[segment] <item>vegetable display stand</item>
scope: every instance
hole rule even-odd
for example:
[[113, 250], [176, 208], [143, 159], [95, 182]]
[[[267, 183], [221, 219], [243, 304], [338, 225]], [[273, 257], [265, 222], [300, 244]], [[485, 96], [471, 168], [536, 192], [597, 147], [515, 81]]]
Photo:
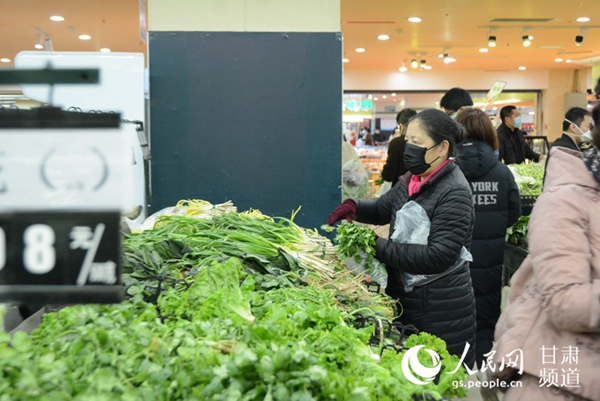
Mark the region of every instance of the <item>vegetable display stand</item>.
[[503, 273], [503, 286], [509, 285], [510, 280], [513, 274], [514, 274], [528, 254], [528, 251], [524, 248], [508, 243], [506, 243], [504, 252]]

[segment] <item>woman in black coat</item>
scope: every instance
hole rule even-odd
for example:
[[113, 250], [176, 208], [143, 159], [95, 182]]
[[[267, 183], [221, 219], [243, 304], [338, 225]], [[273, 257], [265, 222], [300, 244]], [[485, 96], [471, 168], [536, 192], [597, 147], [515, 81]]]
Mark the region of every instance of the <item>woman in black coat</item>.
[[409, 120], [418, 113], [413, 109], [407, 108], [399, 112], [396, 117], [397, 123], [398, 136], [391, 140], [388, 145], [388, 152], [386, 162], [381, 171], [381, 178], [385, 181], [391, 182], [393, 187], [398, 181], [400, 176], [408, 172], [404, 164], [403, 156], [406, 139], [405, 136]]
[[476, 215], [471, 250], [473, 261], [470, 266], [471, 276], [475, 293], [477, 318], [477, 332], [475, 348], [477, 364], [481, 369], [485, 354], [491, 351], [494, 337], [494, 330], [500, 314], [502, 279], [502, 270], [505, 242], [506, 229], [515, 223], [521, 214], [519, 192], [513, 176], [508, 167], [500, 162], [494, 152], [498, 147], [498, 138], [488, 116], [480, 109], [467, 109], [459, 111], [456, 121], [464, 125], [467, 133], [467, 140], [457, 146], [457, 163], [465, 175], [471, 186]]
[[[391, 190], [378, 199], [347, 199], [329, 216], [328, 225], [344, 219], [379, 225], [389, 224], [392, 232], [397, 213], [409, 200], [418, 203], [425, 211], [431, 223], [427, 245], [399, 243], [382, 238], [376, 238], [376, 258], [385, 265], [389, 275], [386, 293], [400, 302], [398, 320], [404, 324], [414, 324], [419, 330], [436, 335], [446, 341], [449, 352], [461, 356], [468, 342], [470, 347], [464, 362], [469, 366], [473, 366], [474, 358], [473, 347], [475, 336], [475, 307], [474, 296], [467, 262], [457, 262], [463, 247], [469, 248], [474, 220], [474, 212], [469, 184], [460, 170], [450, 158], [456, 143], [460, 142], [465, 136], [464, 130], [442, 111], [430, 109], [417, 114], [409, 123], [406, 135], [407, 141], [404, 153], [404, 161], [408, 171]], [[402, 272], [417, 274], [430, 274], [447, 273], [434, 281], [416, 287], [411, 291], [406, 291], [401, 279]]]

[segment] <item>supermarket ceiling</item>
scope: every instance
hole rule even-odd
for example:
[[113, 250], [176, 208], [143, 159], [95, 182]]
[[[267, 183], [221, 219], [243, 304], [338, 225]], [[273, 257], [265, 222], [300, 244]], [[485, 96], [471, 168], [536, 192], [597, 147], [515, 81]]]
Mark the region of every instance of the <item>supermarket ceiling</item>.
[[[341, 25], [344, 41], [344, 68], [355, 70], [381, 70], [396, 71], [404, 65], [411, 71], [410, 61], [415, 58], [420, 66], [437, 70], [474, 69], [493, 71], [509, 71], [524, 67], [528, 69], [567, 69], [600, 64], [600, 0], [341, 0]], [[98, 51], [103, 47], [119, 52], [146, 52], [146, 44], [140, 36], [139, 0], [0, 0], [0, 58], [7, 59], [0, 66], [11, 66], [16, 54], [23, 50], [35, 50], [36, 36], [49, 35], [54, 51]], [[533, 37], [530, 47], [523, 47], [522, 36]], [[491, 48], [488, 44], [488, 36], [496, 36], [496, 46]], [[54, 15], [65, 16], [65, 21], [53, 21], [48, 18]], [[78, 39], [81, 34], [91, 35], [91, 40]], [[419, 17], [422, 22], [409, 22], [409, 17]], [[576, 46], [576, 36], [582, 36], [582, 44]], [[388, 35], [388, 40], [379, 40], [378, 35]], [[591, 18], [586, 22], [577, 22], [582, 17]], [[448, 54], [446, 60], [438, 56]], [[356, 52], [361, 47], [365, 52]]]

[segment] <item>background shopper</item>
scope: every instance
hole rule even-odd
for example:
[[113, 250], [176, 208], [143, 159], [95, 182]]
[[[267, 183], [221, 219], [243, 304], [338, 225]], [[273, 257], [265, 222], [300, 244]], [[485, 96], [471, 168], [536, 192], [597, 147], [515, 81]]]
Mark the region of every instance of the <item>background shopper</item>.
[[529, 159], [538, 162], [543, 160], [545, 156], [534, 152], [525, 141], [524, 137], [525, 133], [521, 129], [521, 116], [519, 111], [514, 105], [509, 105], [502, 108], [500, 112], [500, 116], [502, 123], [498, 126], [497, 131], [499, 142], [499, 160], [507, 164], [518, 164], [523, 163], [525, 159]]
[[393, 187], [398, 181], [400, 176], [404, 174], [407, 170], [404, 163], [403, 156], [406, 139], [405, 135], [409, 120], [418, 113], [413, 109], [408, 108], [399, 112], [396, 117], [397, 124], [398, 136], [389, 141], [387, 158], [386, 162], [382, 169], [381, 176], [384, 181], [391, 182]]
[[471, 97], [469, 93], [465, 90], [461, 88], [455, 87], [448, 90], [440, 100], [440, 106], [443, 110], [446, 113], [452, 118], [456, 118], [456, 113], [463, 107], [473, 106], [473, 102]]
[[492, 349], [495, 326], [500, 315], [502, 283], [502, 269], [504, 254], [506, 229], [517, 221], [521, 213], [519, 190], [512, 174], [507, 166], [498, 161], [494, 151], [498, 149], [498, 141], [494, 127], [486, 113], [478, 109], [463, 109], [458, 112], [456, 121], [465, 127], [468, 139], [457, 145], [457, 162], [471, 186], [476, 215], [471, 250], [473, 261], [470, 265], [470, 272], [475, 295], [477, 319], [477, 331], [475, 347], [476, 360], [479, 367], [483, 367], [484, 355]]
[[[591, 113], [596, 126], [593, 132], [593, 147], [581, 153], [562, 147], [553, 147], [542, 195], [537, 200], [530, 219], [528, 231], [529, 255], [512, 278], [508, 304], [497, 324], [494, 362], [497, 368], [493, 375], [504, 380], [521, 380], [523, 387], [508, 388], [504, 401], [523, 400], [535, 401], [568, 400], [600, 400], [600, 381], [597, 376], [600, 365], [600, 227], [600, 106], [596, 106]], [[517, 376], [515, 368], [498, 369], [504, 356], [516, 349], [522, 350], [523, 376]]]
[[[410, 200], [414, 200], [425, 210], [431, 222], [428, 245], [402, 244], [382, 238], [376, 238], [376, 258], [385, 265], [389, 275], [386, 293], [401, 302], [399, 321], [404, 324], [413, 324], [420, 330], [436, 335], [446, 341], [449, 352], [461, 356], [467, 342], [472, 345], [464, 361], [471, 366], [474, 362], [473, 346], [475, 337], [475, 301], [467, 261], [450, 270], [457, 261], [462, 248], [469, 248], [472, 233], [474, 216], [471, 190], [462, 172], [450, 158], [453, 153], [455, 145], [465, 137], [464, 129], [442, 111], [430, 109], [418, 113], [409, 123], [406, 135], [407, 141], [404, 154], [404, 161], [409, 172], [402, 176], [397, 185], [378, 199], [347, 199], [330, 214], [327, 224], [331, 225], [343, 219], [378, 225], [390, 224], [390, 236], [394, 226], [397, 211]], [[416, 287], [410, 292], [405, 291], [401, 278], [402, 272], [417, 274], [433, 274], [447, 272], [448, 274], [430, 283]]]

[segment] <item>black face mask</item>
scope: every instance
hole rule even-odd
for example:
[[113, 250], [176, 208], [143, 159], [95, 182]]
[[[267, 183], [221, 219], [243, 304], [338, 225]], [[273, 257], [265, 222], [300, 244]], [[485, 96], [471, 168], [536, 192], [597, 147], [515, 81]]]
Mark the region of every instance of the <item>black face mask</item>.
[[[403, 157], [405, 165], [410, 172], [415, 175], [421, 174], [428, 170], [431, 166], [431, 164], [425, 162], [425, 156], [427, 151], [439, 145], [437, 144], [429, 148], [422, 147], [408, 143], [406, 143]], [[432, 163], [439, 159], [439, 155], [437, 158], [432, 161]]]

